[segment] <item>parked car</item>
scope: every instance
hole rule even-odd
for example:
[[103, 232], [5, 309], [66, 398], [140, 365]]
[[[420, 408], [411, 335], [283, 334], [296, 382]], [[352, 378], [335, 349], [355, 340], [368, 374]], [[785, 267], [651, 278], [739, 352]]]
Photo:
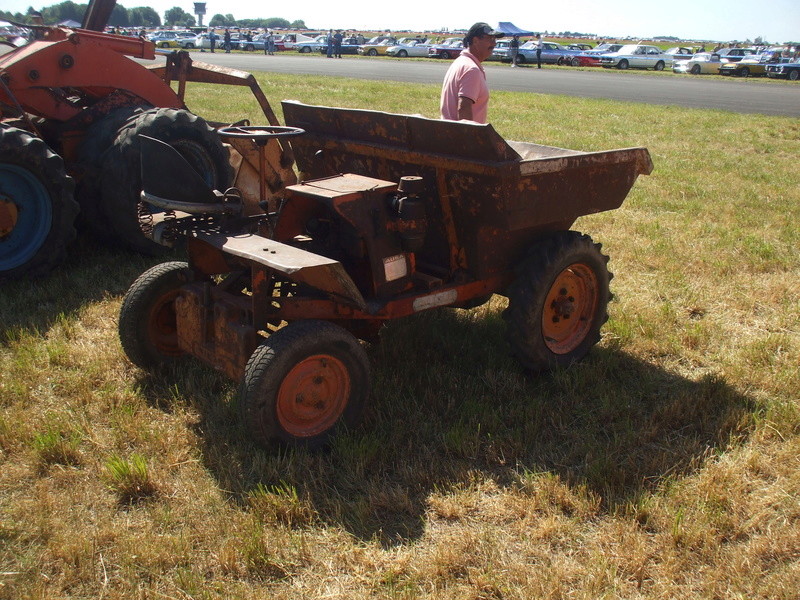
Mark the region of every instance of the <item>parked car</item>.
[[441, 43], [430, 46], [428, 52], [428, 56], [432, 58], [453, 59], [459, 56], [464, 47], [463, 44], [463, 38], [457, 37], [452, 38], [448, 38]]
[[573, 50], [577, 50], [582, 52], [589, 51], [593, 49], [593, 45], [586, 43], [572, 43], [567, 45], [567, 48]]
[[739, 76], [743, 77], [754, 76], [764, 76], [767, 74], [766, 69], [769, 64], [776, 64], [780, 62], [780, 53], [767, 52], [760, 55], [753, 55], [745, 57], [740, 61], [725, 63], [720, 66], [719, 73], [726, 76]]
[[[359, 47], [358, 54], [370, 56], [376, 56], [380, 54], [384, 54], [389, 47], [396, 45], [402, 41], [394, 37], [382, 35], [383, 36], [375, 36], [363, 45]], [[410, 38], [403, 38], [404, 41]]]
[[180, 42], [181, 39], [175, 31], [156, 31], [147, 38], [154, 43], [159, 48], [181, 48], [182, 46]]
[[672, 47], [663, 52], [673, 57], [673, 60], [682, 60], [691, 58], [696, 53], [694, 49], [687, 47]]
[[673, 65], [673, 72], [678, 73], [688, 73], [696, 75], [701, 74], [717, 74], [722, 63], [719, 55], [714, 53], [697, 53], [687, 60], [678, 60]]
[[737, 62], [748, 56], [758, 54], [754, 48], [724, 48], [716, 52], [720, 57], [723, 62]]
[[386, 54], [390, 56], [395, 56], [400, 58], [411, 57], [427, 57], [430, 46], [426, 40], [413, 40], [404, 44], [400, 44], [387, 48]]
[[[580, 50], [571, 50], [565, 46], [554, 42], [543, 42], [541, 57], [541, 62], [545, 64], [555, 64], [560, 65], [571, 64], [571, 59], [576, 56], [584, 52]], [[517, 64], [532, 63], [537, 63], [537, 58], [536, 51], [537, 47], [537, 43], [534, 39], [525, 43], [520, 46], [517, 55]], [[502, 62], [511, 62], [510, 49], [502, 49], [498, 51], [496, 46], [494, 54]]]
[[327, 49], [327, 35], [320, 35], [313, 39], [305, 41], [304, 39], [295, 44], [294, 49], [301, 53], [319, 52], [320, 51], [325, 52]]
[[796, 81], [800, 80], [800, 61], [796, 59], [792, 62], [787, 63], [771, 64], [767, 65], [766, 70], [767, 76], [771, 78], [784, 78], [792, 81]]
[[623, 70], [630, 68], [653, 69], [657, 71], [661, 71], [666, 67], [672, 67], [674, 62], [672, 56], [666, 54], [659, 48], [655, 46], [632, 44], [623, 46], [617, 52], [604, 54], [600, 58], [600, 63], [602, 67], [609, 68], [617, 68]]
[[572, 66], [600, 66], [600, 56], [605, 53], [610, 53], [618, 51], [624, 45], [620, 44], [616, 44], [604, 43], [591, 50], [584, 51], [572, 57], [569, 64]]
[[[358, 38], [354, 37], [349, 37], [342, 40], [341, 50], [341, 54], [357, 54], [360, 46]], [[327, 53], [327, 41], [319, 48], [319, 52], [323, 54]]]
[[277, 51], [294, 50], [298, 44], [302, 44], [315, 41], [317, 34], [314, 34], [314, 37], [301, 33], [288, 33], [275, 36], [274, 40], [275, 46]]

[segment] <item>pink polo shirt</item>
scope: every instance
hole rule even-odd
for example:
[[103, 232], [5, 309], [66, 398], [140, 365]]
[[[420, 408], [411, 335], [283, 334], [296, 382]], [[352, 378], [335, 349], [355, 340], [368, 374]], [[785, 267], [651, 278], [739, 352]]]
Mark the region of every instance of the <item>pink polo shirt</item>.
[[458, 96], [466, 97], [474, 102], [472, 109], [474, 122], [486, 123], [488, 110], [489, 90], [484, 70], [477, 58], [465, 48], [450, 66], [445, 76], [442, 89], [440, 104], [440, 111], [443, 119], [458, 120]]

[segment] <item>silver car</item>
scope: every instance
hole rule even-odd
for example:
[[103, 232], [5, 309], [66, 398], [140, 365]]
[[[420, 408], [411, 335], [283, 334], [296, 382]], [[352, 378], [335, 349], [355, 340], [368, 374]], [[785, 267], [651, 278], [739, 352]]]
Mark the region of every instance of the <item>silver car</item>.
[[600, 56], [600, 65], [607, 68], [617, 68], [623, 70], [630, 68], [653, 69], [657, 71], [661, 71], [666, 67], [672, 67], [673, 61], [673, 57], [655, 46], [631, 44], [622, 46], [617, 52], [606, 54]]

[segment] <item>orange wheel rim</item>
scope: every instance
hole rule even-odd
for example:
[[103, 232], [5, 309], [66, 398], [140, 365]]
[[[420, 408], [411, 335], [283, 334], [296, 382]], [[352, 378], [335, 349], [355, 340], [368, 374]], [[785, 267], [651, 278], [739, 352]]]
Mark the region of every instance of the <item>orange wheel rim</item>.
[[175, 301], [180, 293], [177, 289], [160, 297], [151, 310], [147, 325], [148, 331], [148, 338], [161, 354], [168, 356], [177, 356], [182, 353], [178, 345], [177, 328], [177, 318], [175, 308]]
[[592, 326], [599, 298], [599, 287], [597, 278], [593, 270], [587, 264], [575, 263], [563, 270], [556, 278], [547, 296], [542, 316], [542, 331], [546, 345], [554, 354], [566, 354], [576, 349], [585, 339]]
[[296, 437], [308, 437], [320, 434], [333, 426], [342, 414], [346, 406], [350, 395], [351, 383], [349, 374], [343, 362], [330, 355], [313, 355], [300, 362], [289, 371], [282, 382], [278, 392], [277, 417], [280, 424], [285, 431]]

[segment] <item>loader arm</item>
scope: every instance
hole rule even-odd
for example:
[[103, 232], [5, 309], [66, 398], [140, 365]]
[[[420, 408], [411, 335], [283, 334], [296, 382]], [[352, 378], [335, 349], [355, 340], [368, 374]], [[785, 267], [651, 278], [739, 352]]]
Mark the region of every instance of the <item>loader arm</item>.
[[185, 108], [183, 101], [158, 75], [128, 58], [132, 57], [152, 60], [155, 56], [153, 43], [144, 39], [105, 34], [80, 29], [52, 28], [47, 31], [45, 37], [0, 57], [0, 75], [5, 85], [0, 88], [0, 102], [10, 106], [19, 105], [25, 112], [60, 122], [69, 120], [97, 100], [116, 90], [124, 90], [154, 106], [172, 108]]

